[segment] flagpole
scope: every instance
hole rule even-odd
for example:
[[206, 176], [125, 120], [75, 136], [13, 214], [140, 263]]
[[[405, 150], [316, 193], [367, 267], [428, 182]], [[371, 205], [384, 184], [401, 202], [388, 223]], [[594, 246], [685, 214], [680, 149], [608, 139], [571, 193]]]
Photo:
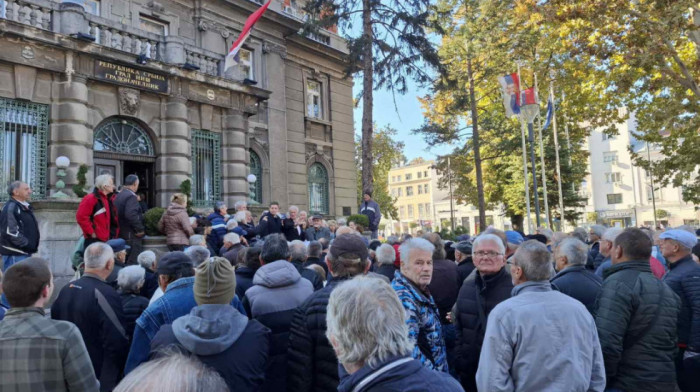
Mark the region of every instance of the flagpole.
[[553, 74], [550, 80], [549, 93], [552, 106], [553, 141], [554, 140], [556, 169], [558, 188], [558, 192], [560, 215], [560, 226], [559, 231], [563, 231], [564, 220], [564, 208], [562, 186], [560, 164], [559, 150], [557, 129], [556, 112], [556, 106], [553, 82]]
[[[528, 230], [528, 234], [532, 234], [534, 233], [531, 216], [531, 211], [529, 191], [529, 184], [527, 162], [527, 150], [525, 132], [525, 123], [522, 112], [519, 116], [521, 123], [522, 153], [523, 159], [524, 185], [525, 193], [526, 207]], [[521, 81], [520, 62], [517, 63], [517, 68], [519, 83], [520, 85]], [[520, 94], [520, 91], [517, 91], [517, 94]]]
[[[552, 225], [551, 218], [548, 203], [548, 197], [546, 177], [546, 170], [545, 165], [544, 154], [542, 130], [542, 123], [539, 115], [537, 116], [538, 128], [538, 133], [540, 153], [541, 173], [542, 178], [543, 192], [543, 196], [545, 211], [546, 216], [545, 216], [548, 228], [552, 229]], [[537, 74], [534, 72], [535, 94], [537, 95], [539, 91], [538, 86]], [[538, 101], [538, 111], [540, 106]]]

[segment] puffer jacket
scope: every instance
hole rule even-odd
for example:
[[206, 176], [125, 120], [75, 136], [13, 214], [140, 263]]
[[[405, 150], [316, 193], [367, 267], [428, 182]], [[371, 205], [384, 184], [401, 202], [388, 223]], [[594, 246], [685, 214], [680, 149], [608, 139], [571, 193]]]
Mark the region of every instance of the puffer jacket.
[[189, 237], [195, 234], [194, 233], [187, 212], [186, 207], [176, 203], [171, 203], [159, 222], [159, 230], [167, 236], [166, 241], [168, 245], [180, 245], [189, 246]]
[[652, 275], [648, 260], [638, 260], [619, 263], [606, 270], [602, 290], [597, 300], [596, 322], [605, 364], [607, 387], [625, 391], [646, 392], [673, 392], [676, 387], [676, 375], [674, 361], [676, 352], [677, 330], [676, 326], [680, 308], [680, 301], [677, 295], [665, 284]]
[[[455, 365], [462, 384], [468, 390], [476, 390], [475, 377], [489, 314], [498, 304], [511, 297], [513, 286], [510, 275], [504, 266], [498, 273], [488, 276], [482, 276], [476, 269], [466, 278], [460, 289], [456, 303], [452, 313], [452, 319], [455, 324], [457, 338]], [[477, 294], [479, 298], [479, 303], [484, 313], [484, 318], [480, 317], [477, 301]]]
[[412, 356], [417, 359], [427, 368], [443, 372], [449, 372], [444, 336], [438, 308], [429, 292], [424, 293], [411, 283], [400, 271], [396, 271], [394, 279], [391, 284], [403, 306], [406, 314], [406, 321], [409, 331], [409, 339], [414, 346]]
[[459, 273], [456, 265], [454, 261], [443, 259], [437, 259], [433, 261], [433, 274], [431, 282], [428, 287], [433, 298], [440, 312], [440, 320], [442, 324], [448, 324], [446, 317], [447, 313], [450, 312], [456, 301], [458, 293], [461, 287], [462, 282], [459, 278]]
[[211, 233], [207, 237], [207, 243], [210, 247], [216, 251], [220, 250], [223, 245], [223, 239], [227, 232], [226, 225], [226, 221], [225, 217], [218, 212], [213, 212], [206, 218], [212, 223], [212, 229]]
[[122, 303], [124, 315], [124, 326], [130, 343], [132, 339], [136, 320], [148, 306], [149, 300], [143, 296], [130, 292], [124, 292], [120, 291], [119, 293]]
[[678, 342], [681, 346], [686, 345], [688, 351], [696, 352], [700, 352], [700, 266], [694, 262], [691, 255], [689, 255], [674, 263], [670, 263], [670, 270], [666, 275], [663, 280], [680, 298], [681, 302], [681, 309], [678, 321]]
[[288, 390], [297, 392], [320, 391], [332, 392], [337, 391], [339, 382], [338, 363], [335, 353], [325, 334], [327, 329], [326, 320], [327, 307], [331, 292], [341, 283], [348, 278], [338, 277], [329, 282], [327, 286], [311, 295], [295, 312], [290, 331], [288, 355], [287, 378]]

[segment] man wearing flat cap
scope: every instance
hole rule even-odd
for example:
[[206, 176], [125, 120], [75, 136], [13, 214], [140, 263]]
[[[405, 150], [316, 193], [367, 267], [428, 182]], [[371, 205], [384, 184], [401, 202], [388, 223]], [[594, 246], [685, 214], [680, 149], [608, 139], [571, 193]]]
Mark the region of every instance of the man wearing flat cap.
[[466, 279], [475, 268], [472, 258], [472, 243], [466, 240], [465, 241], [461, 241], [452, 245], [455, 250], [455, 261], [457, 264], [457, 269], [458, 271], [460, 284]]
[[692, 250], [698, 241], [695, 234], [681, 229], [671, 229], [660, 234], [660, 249], [670, 268], [669, 272], [664, 276], [663, 281], [681, 298], [681, 310], [678, 322], [678, 354], [676, 360], [676, 368], [678, 384], [682, 391], [696, 390], [700, 384], [700, 266], [692, 260]]
[[338, 368], [338, 363], [332, 347], [326, 337], [326, 312], [331, 292], [340, 284], [356, 276], [365, 274], [370, 266], [368, 259], [368, 250], [361, 235], [353, 233], [340, 235], [334, 240], [326, 257], [326, 262], [333, 279], [322, 289], [313, 293], [295, 312], [291, 327], [289, 340], [287, 382], [288, 390], [297, 392], [314, 391], [336, 391], [339, 383]]
[[127, 253], [130, 248], [127, 244], [125, 240], [121, 238], [118, 238], [107, 241], [107, 245], [111, 247], [114, 254], [114, 267], [110, 275], [107, 277], [106, 282], [113, 286], [116, 290], [118, 288], [117, 283], [117, 278], [120, 270], [126, 267]]
[[314, 215], [312, 219], [313, 225], [306, 230], [305, 234], [308, 241], [317, 241], [323, 238], [330, 240], [331, 234], [329, 228], [323, 226], [323, 217], [320, 215]]

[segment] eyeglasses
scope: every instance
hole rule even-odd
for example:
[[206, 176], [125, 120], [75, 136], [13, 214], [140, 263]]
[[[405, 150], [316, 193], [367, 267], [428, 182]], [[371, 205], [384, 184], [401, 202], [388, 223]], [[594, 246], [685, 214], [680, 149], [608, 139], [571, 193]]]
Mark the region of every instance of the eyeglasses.
[[474, 251], [474, 256], [483, 257], [493, 258], [499, 256], [503, 255], [503, 254], [498, 252], [492, 251], [476, 251], [475, 253]]

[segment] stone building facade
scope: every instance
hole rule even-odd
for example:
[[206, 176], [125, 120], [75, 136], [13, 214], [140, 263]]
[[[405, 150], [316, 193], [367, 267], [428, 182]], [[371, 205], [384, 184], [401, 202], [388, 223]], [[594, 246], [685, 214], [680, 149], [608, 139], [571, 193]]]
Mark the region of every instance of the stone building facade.
[[[299, 34], [305, 15], [288, 0], [275, 0], [254, 29], [241, 53], [238, 66], [224, 74], [224, 55], [238, 36], [247, 17], [260, 6], [259, 2], [244, 0], [181, 2], [174, 0], [75, 0], [60, 2], [45, 0], [0, 0], [0, 150], [0, 182], [22, 179], [32, 184], [36, 198], [50, 198], [56, 189], [56, 157], [67, 156], [71, 162], [64, 180], [69, 195], [80, 165], [88, 166], [87, 189], [99, 173], [112, 173], [119, 184], [127, 174], [138, 173], [148, 206], [165, 206], [184, 180], [191, 179], [195, 206], [208, 207], [216, 200], [224, 200], [230, 206], [242, 198], [264, 204], [275, 201], [332, 217], [357, 212], [353, 150], [352, 80], [345, 77], [347, 43], [330, 30], [306, 37]], [[249, 185], [247, 175], [255, 173], [257, 180]]]

